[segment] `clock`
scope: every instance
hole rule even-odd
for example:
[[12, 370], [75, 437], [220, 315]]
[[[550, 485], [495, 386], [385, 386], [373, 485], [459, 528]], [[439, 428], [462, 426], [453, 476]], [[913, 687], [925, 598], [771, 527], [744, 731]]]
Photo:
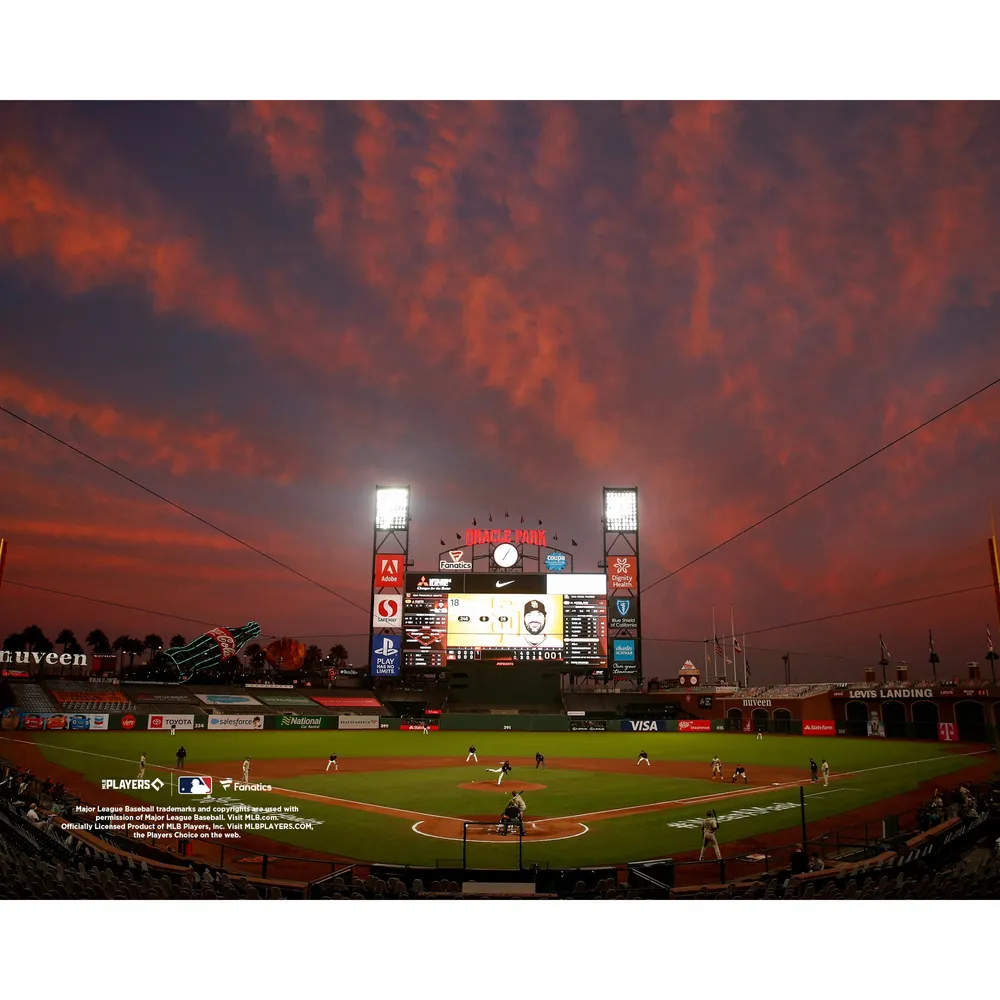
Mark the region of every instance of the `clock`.
[[514, 545], [508, 543], [504, 543], [497, 546], [492, 555], [493, 560], [496, 565], [502, 568], [508, 568], [513, 566], [519, 561], [519, 555], [518, 551]]

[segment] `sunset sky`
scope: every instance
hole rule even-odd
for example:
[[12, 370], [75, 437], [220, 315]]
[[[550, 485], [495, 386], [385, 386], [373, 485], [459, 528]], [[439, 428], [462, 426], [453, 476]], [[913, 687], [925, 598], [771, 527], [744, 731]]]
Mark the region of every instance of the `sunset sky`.
[[[648, 584], [1000, 375], [1000, 108], [989, 104], [798, 104], [81, 104], [0, 106], [0, 404], [368, 608], [375, 484], [411, 485], [415, 568], [433, 568], [441, 540], [504, 510], [576, 542], [576, 571], [595, 571], [601, 555], [601, 486], [639, 486], [643, 584]], [[991, 494], [1000, 513], [1000, 385], [777, 518], [642, 595], [644, 673], [664, 677], [689, 657], [700, 663], [714, 603], [723, 633], [733, 602], [739, 632], [975, 586], [973, 593], [747, 637], [755, 681], [779, 681], [787, 649], [795, 680], [860, 679], [884, 636], [893, 660], [909, 660], [912, 677], [927, 676], [927, 630], [932, 627], [944, 677], [985, 656], [985, 624], [999, 637], [986, 548]], [[19, 587], [25, 583], [229, 626], [257, 619], [266, 633], [347, 646], [355, 663], [366, 663], [367, 613], [292, 575], [0, 413], [0, 533], [11, 545], [0, 600], [0, 638], [33, 622], [45, 629], [195, 635], [202, 626]]]

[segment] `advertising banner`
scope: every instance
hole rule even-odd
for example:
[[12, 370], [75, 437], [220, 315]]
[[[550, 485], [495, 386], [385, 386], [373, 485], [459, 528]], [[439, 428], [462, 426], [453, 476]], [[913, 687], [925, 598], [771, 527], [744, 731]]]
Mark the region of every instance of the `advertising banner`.
[[381, 677], [400, 675], [401, 653], [401, 636], [380, 635], [372, 637], [372, 642], [370, 666], [371, 675]]
[[624, 598], [623, 597], [608, 599], [608, 626], [610, 630], [627, 629], [636, 629], [638, 625], [638, 599], [633, 597]]
[[147, 725], [148, 730], [162, 731], [171, 729], [184, 730], [194, 730], [195, 715], [153, 714], [148, 716]]
[[939, 741], [953, 742], [957, 740], [957, 726], [953, 723], [938, 723], [938, 737]]
[[71, 714], [49, 713], [21, 713], [21, 728], [28, 730], [45, 730], [56, 731], [63, 730], [84, 731], [93, 730], [106, 731], [109, 727], [109, 714]]
[[694, 720], [678, 720], [678, 732], [696, 732], [700, 733], [711, 732], [711, 720], [703, 720], [698, 719]]
[[637, 590], [637, 577], [638, 573], [637, 556], [609, 556], [607, 572], [608, 578], [608, 589], [609, 593], [616, 590], [626, 590], [633, 591]]
[[607, 730], [607, 721], [594, 719], [589, 720], [585, 719], [573, 718], [570, 723], [570, 730], [576, 732], [603, 732]]
[[803, 720], [802, 725], [802, 735], [807, 736], [836, 736], [836, 725], [834, 720]]
[[[418, 731], [422, 731], [425, 727], [421, 724], [405, 723], [401, 723], [399, 727], [400, 730]], [[429, 724], [426, 728], [431, 731], [438, 731], [440, 727], [436, 724]]]
[[711, 720], [711, 727], [713, 732], [725, 732], [726, 730], [725, 720]]
[[381, 708], [379, 700], [371, 696], [364, 697], [352, 696], [313, 696], [311, 700], [322, 707], [331, 708]]
[[377, 730], [380, 726], [380, 720], [378, 716], [364, 716], [342, 715], [338, 717], [338, 728], [342, 730]]
[[223, 694], [207, 693], [195, 693], [195, 697], [209, 705], [239, 706], [250, 705], [256, 706], [261, 704], [258, 700], [248, 695]]
[[870, 736], [884, 737], [885, 735], [884, 730], [880, 721], [877, 717], [871, 717], [867, 724], [867, 735]]
[[403, 566], [404, 558], [403, 554], [377, 554], [376, 559], [374, 585], [376, 589], [393, 588], [397, 589], [402, 587], [404, 576], [404, 570]]
[[126, 689], [128, 696], [133, 702], [140, 703], [175, 704], [182, 704], [191, 705], [190, 697], [185, 693], [159, 692], [146, 692], [134, 693]]
[[303, 716], [288, 714], [277, 717], [277, 728], [282, 729], [314, 730], [334, 728], [334, 716]]
[[635, 663], [635, 639], [613, 639], [613, 656], [615, 664], [624, 663]]
[[265, 695], [258, 695], [260, 701], [268, 706], [277, 707], [305, 706], [308, 707], [314, 704], [313, 700], [303, 695], [293, 694], [271, 694]]
[[242, 715], [213, 715], [208, 718], [208, 730], [214, 731], [264, 730], [264, 716]]
[[295, 684], [250, 683], [248, 683], [243, 686], [248, 689], [282, 690], [294, 690]]
[[377, 629], [384, 629], [389, 628], [402, 629], [402, 597], [398, 595], [377, 595], [375, 599], [373, 617], [373, 627]]
[[667, 725], [665, 721], [661, 720], [621, 720], [621, 729], [625, 732], [648, 732], [667, 731]]
[[20, 710], [13, 706], [4, 708], [0, 714], [0, 730], [8, 731], [18, 729], [20, 725]]

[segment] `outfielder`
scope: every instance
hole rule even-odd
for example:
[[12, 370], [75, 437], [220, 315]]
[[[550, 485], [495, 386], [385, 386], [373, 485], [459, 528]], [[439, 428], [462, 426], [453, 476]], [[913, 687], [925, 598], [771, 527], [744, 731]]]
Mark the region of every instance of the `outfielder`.
[[251, 758], [248, 756], [243, 762], [242, 766], [243, 780], [244, 783], [249, 783], [251, 762]]
[[828, 786], [829, 780], [829, 765], [825, 757], [822, 761], [821, 766], [822, 773], [824, 786]]
[[170, 731], [170, 735], [171, 737], [175, 736], [176, 732], [176, 727], [172, 725]]
[[763, 740], [763, 729], [759, 727], [758, 728], [756, 734], [756, 739], [759, 740]]
[[717, 816], [714, 810], [710, 810], [702, 822], [703, 842], [698, 861], [702, 861], [706, 847], [712, 846], [716, 854], [716, 858], [721, 860], [721, 854], [717, 840], [716, 833], [719, 825]]
[[498, 775], [497, 785], [500, 786], [504, 778], [512, 769], [509, 760], [504, 760], [501, 764], [499, 768], [491, 769], [489, 768], [485, 770], [489, 773], [497, 773]]
[[470, 745], [468, 755], [465, 762], [467, 762], [471, 759], [478, 763], [478, 758], [476, 749], [475, 745]]
[[143, 753], [140, 758], [139, 763], [139, 767], [138, 778], [141, 779], [144, 777], [146, 766], [147, 759], [145, 753]]
[[644, 763], [648, 766], [651, 766], [647, 753], [644, 751], [639, 753], [636, 763], [637, 767], [640, 764]]
[[327, 773], [332, 765], [335, 771], [339, 769], [338, 764], [338, 759], [336, 754], [330, 754], [326, 768]]
[[712, 773], [712, 781], [718, 776], [721, 781], [723, 776], [722, 767], [722, 763], [720, 759], [716, 754], [712, 759], [711, 763]]

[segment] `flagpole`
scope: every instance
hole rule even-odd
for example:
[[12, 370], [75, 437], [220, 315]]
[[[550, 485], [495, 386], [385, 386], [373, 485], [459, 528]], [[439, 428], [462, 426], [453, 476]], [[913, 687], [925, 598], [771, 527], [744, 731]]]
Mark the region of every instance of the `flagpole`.
[[708, 674], [709, 667], [708, 660], [708, 641], [706, 636], [704, 643], [704, 666], [706, 677]]
[[744, 689], [748, 688], [746, 660], [746, 648], [745, 632], [743, 636], [742, 650], [744, 663], [743, 665], [744, 679]]
[[715, 608], [713, 604], [712, 609], [713, 633], [713, 676], [712, 683], [715, 684], [717, 680], [717, 635], [715, 613]]
[[738, 687], [736, 651], [734, 616], [733, 603], [730, 604], [731, 620], [731, 641], [733, 652], [734, 680], [733, 681], [734, 686]]

